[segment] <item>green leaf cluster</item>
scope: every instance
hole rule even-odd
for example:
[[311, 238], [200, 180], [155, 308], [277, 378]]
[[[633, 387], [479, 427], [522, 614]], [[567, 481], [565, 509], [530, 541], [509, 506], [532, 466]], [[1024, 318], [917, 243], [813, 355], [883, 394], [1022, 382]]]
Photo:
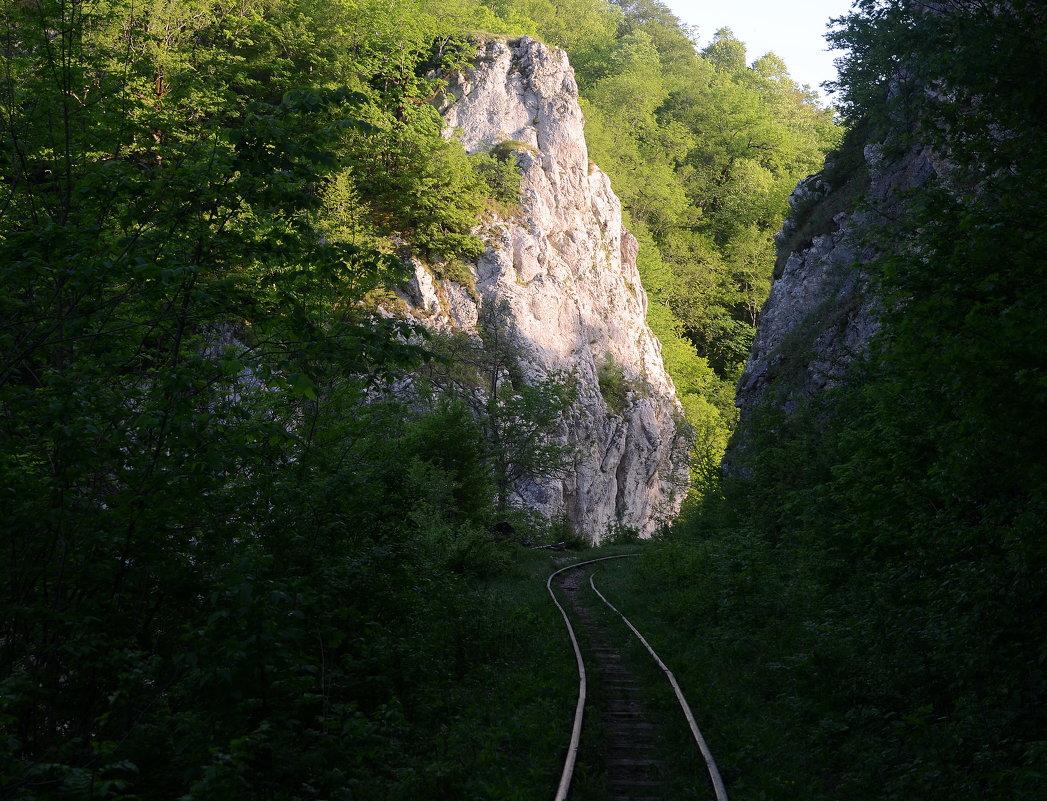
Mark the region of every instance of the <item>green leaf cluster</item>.
[[556, 372], [541, 376], [525, 377], [512, 328], [512, 315], [503, 301], [482, 305], [478, 322], [479, 338], [463, 332], [433, 335], [431, 344], [435, 359], [419, 372], [427, 402], [441, 404], [441, 398], [454, 397], [469, 411], [481, 437], [477, 455], [494, 490], [498, 514], [504, 519], [512, 516], [518, 487], [524, 482], [539, 484], [545, 479], [564, 476], [573, 462], [573, 448], [560, 442], [569, 411], [577, 396], [576, 376], [571, 373]]

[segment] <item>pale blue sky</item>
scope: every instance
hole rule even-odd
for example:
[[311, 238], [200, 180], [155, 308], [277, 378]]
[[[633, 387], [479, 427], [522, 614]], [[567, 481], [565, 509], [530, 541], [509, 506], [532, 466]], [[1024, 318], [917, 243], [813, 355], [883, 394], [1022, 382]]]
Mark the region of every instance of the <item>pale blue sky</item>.
[[700, 40], [703, 46], [709, 42], [717, 29], [728, 26], [747, 46], [747, 57], [749, 62], [771, 50], [783, 59], [796, 82], [809, 84], [824, 94], [818, 84], [837, 78], [832, 60], [841, 53], [826, 51], [827, 45], [823, 38], [828, 20], [847, 14], [852, 0], [712, 0], [662, 0], [684, 23], [697, 26]]

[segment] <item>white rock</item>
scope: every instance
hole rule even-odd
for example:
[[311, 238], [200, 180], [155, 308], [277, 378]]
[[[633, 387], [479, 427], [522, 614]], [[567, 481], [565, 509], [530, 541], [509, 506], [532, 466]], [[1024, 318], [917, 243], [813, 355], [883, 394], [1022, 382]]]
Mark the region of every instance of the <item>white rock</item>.
[[[660, 345], [646, 324], [647, 300], [636, 269], [637, 241], [623, 228], [621, 206], [606, 175], [589, 163], [574, 75], [564, 52], [527, 37], [511, 43], [492, 41], [481, 46], [473, 67], [450, 79], [442, 110], [449, 135], [457, 135], [470, 153], [510, 139], [530, 146], [517, 155], [522, 173], [522, 211], [519, 217], [488, 226], [488, 249], [475, 266], [476, 290], [484, 302], [507, 302], [522, 370], [531, 381], [565, 369], [578, 376], [578, 398], [561, 439], [577, 448], [577, 462], [568, 477], [517, 486], [517, 502], [551, 517], [565, 513], [576, 530], [597, 541], [616, 523], [633, 527], [650, 536], [660, 521], [675, 514], [686, 491], [686, 443], [677, 425], [683, 414], [663, 365]], [[435, 282], [419, 274], [419, 264], [406, 296], [419, 318], [436, 327], [472, 328], [477, 322], [477, 302], [455, 284], [444, 285], [450, 308], [441, 303]], [[601, 395], [596, 369], [610, 354], [637, 388], [622, 416], [612, 413]]]

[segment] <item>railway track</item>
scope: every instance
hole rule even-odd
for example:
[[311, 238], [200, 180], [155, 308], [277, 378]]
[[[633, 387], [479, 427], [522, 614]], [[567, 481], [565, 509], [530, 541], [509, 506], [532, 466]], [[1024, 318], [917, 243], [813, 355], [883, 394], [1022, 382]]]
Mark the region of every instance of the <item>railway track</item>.
[[[601, 719], [605, 736], [598, 758], [603, 764], [588, 766], [606, 775], [610, 801], [665, 801], [662, 776], [666, 769], [657, 749], [658, 725], [647, 713], [642, 682], [622, 656], [625, 649], [626, 627], [639, 640], [663, 672], [672, 687], [696, 744], [707, 766], [712, 790], [710, 798], [727, 801], [727, 794], [714, 759], [674, 676], [640, 632], [597, 588], [594, 575], [600, 563], [639, 555], [626, 554], [576, 563], [552, 572], [547, 581], [548, 591], [563, 617], [575, 652], [579, 679], [579, 689], [570, 743], [554, 801], [567, 800], [578, 759], [586, 712]], [[613, 626], [593, 610], [601, 602], [624, 621], [624, 626]], [[598, 678], [601, 689], [600, 702], [594, 709], [589, 691], [591, 678]], [[590, 656], [588, 672], [578, 634], [572, 622], [572, 614], [587, 642]], [[559, 589], [572, 613], [560, 602], [554, 587]]]

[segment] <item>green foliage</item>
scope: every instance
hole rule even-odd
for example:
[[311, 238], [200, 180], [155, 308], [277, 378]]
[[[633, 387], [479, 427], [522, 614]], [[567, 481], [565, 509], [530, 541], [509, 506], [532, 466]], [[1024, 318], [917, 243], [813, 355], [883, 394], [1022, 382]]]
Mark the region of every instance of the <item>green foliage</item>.
[[521, 171], [516, 159], [516, 153], [530, 149], [527, 144], [510, 140], [496, 144], [487, 151], [480, 151], [470, 157], [474, 168], [485, 185], [487, 194], [493, 202], [493, 209], [500, 217], [507, 217], [519, 210], [521, 186]]
[[[1047, 764], [1042, 747], [1044, 628], [1042, 609], [1047, 566], [1041, 518], [1045, 508], [1045, 446], [1042, 320], [1047, 289], [1041, 264], [1047, 237], [1042, 215], [1047, 157], [1042, 116], [1044, 86], [1016, 69], [1044, 57], [1044, 19], [1040, 5], [925, 4], [861, 2], [836, 35], [854, 47], [842, 73], [850, 109], [865, 137], [891, 136], [884, 149], [892, 156], [930, 144], [948, 164], [948, 173], [902, 196], [882, 227], [868, 230], [866, 244], [882, 255], [867, 265], [883, 299], [882, 331], [839, 387], [787, 414], [771, 405], [755, 414], [735, 472], [697, 518], [678, 530], [657, 570], [659, 586], [675, 586], [658, 601], [660, 613], [685, 623], [680, 648], [699, 685], [712, 688], [713, 725], [723, 729], [727, 766], [739, 791], [752, 797], [794, 798], [798, 786], [811, 799], [1038, 798]], [[868, 139], [850, 140], [835, 170], [861, 185], [858, 154]], [[716, 577], [710, 582], [686, 582], [687, 572]], [[998, 79], [997, 57], [1010, 77]], [[707, 673], [703, 666], [718, 660], [723, 666]]]
[[597, 377], [600, 391], [610, 413], [617, 416], [623, 415], [629, 403], [630, 396], [635, 390], [634, 382], [627, 378], [623, 368], [615, 359], [610, 352], [604, 354], [604, 358], [597, 364]]
[[[562, 670], [542, 587], [530, 595], [498, 593], [488, 583], [512, 573], [511, 547], [488, 532], [495, 495], [485, 441], [474, 418], [452, 403], [424, 412], [382, 398], [382, 382], [425, 360], [420, 332], [372, 314], [369, 299], [404, 277], [387, 235], [410, 232], [431, 255], [468, 254], [478, 247], [469, 233], [488, 190], [457, 143], [443, 141], [425, 99], [437, 83], [423, 76], [463, 58], [450, 33], [475, 9], [470, 3], [428, 11], [424, 3], [265, 2], [233, 7], [205, 0], [138, 5], [47, 0], [0, 5], [3, 69], [0, 73], [0, 270], [4, 287], [0, 336], [0, 495], [7, 557], [0, 575], [0, 787], [12, 799], [125, 798], [451, 798], [542, 794], [556, 772], [558, 745], [546, 722], [570, 702], [556, 678]], [[395, 159], [401, 171], [379, 176], [372, 163]]]
[[617, 523], [609, 525], [602, 542], [610, 546], [634, 545], [640, 542], [640, 533], [637, 528], [621, 524], [622, 523]]
[[[717, 71], [732, 74], [741, 74], [747, 67], [745, 44], [737, 39], [730, 28], [725, 27], [717, 30], [711, 43], [701, 53], [707, 58]], [[760, 70], [761, 74], [766, 71], [766, 61]]]
[[485, 245], [472, 232], [489, 190], [488, 184], [480, 177], [459, 144], [442, 140], [437, 130], [417, 131], [394, 124], [389, 129], [360, 143], [352, 165], [359, 186], [374, 211], [378, 230], [384, 234], [400, 234], [428, 260], [451, 261], [474, 260], [482, 254]]
[[[793, 83], [780, 59], [769, 53], [746, 67], [745, 46], [724, 28], [701, 54], [697, 53], [689, 31], [659, 2], [617, 3], [622, 16], [616, 37], [574, 60], [582, 95], [590, 157], [608, 173], [629, 214], [629, 225], [641, 243], [640, 270], [650, 302], [649, 322], [665, 346], [666, 359], [692, 425], [699, 432], [699, 486], [708, 487], [736, 417], [731, 392], [749, 351], [758, 314], [768, 292], [774, 251], [772, 237], [788, 208], [787, 199], [797, 181], [820, 168], [825, 152], [839, 140], [831, 111], [819, 107], [809, 92]], [[710, 366], [716, 379], [706, 376]]]
[[512, 320], [504, 301], [500, 304], [488, 304], [482, 307], [478, 324], [481, 333], [480, 342], [464, 332], [434, 337], [433, 348], [438, 358], [423, 372], [427, 385], [439, 397], [456, 397], [466, 404], [480, 428], [485, 445], [483, 457], [496, 488], [497, 512], [503, 520], [512, 512], [510, 500], [516, 485], [525, 480], [535, 481], [563, 475], [573, 461], [573, 451], [556, 438], [577, 395], [576, 376], [566, 373], [553, 373], [537, 379], [524, 380], [511, 331]]
[[432, 496], [419, 506], [417, 523], [422, 526], [459, 522], [481, 526], [487, 522], [493, 496], [492, 479], [484, 465], [486, 446], [481, 429], [462, 403], [443, 398], [426, 417], [405, 426], [402, 444], [411, 462], [418, 466], [419, 475], [426, 474], [430, 480], [412, 482], [417, 486], [411, 497]]

